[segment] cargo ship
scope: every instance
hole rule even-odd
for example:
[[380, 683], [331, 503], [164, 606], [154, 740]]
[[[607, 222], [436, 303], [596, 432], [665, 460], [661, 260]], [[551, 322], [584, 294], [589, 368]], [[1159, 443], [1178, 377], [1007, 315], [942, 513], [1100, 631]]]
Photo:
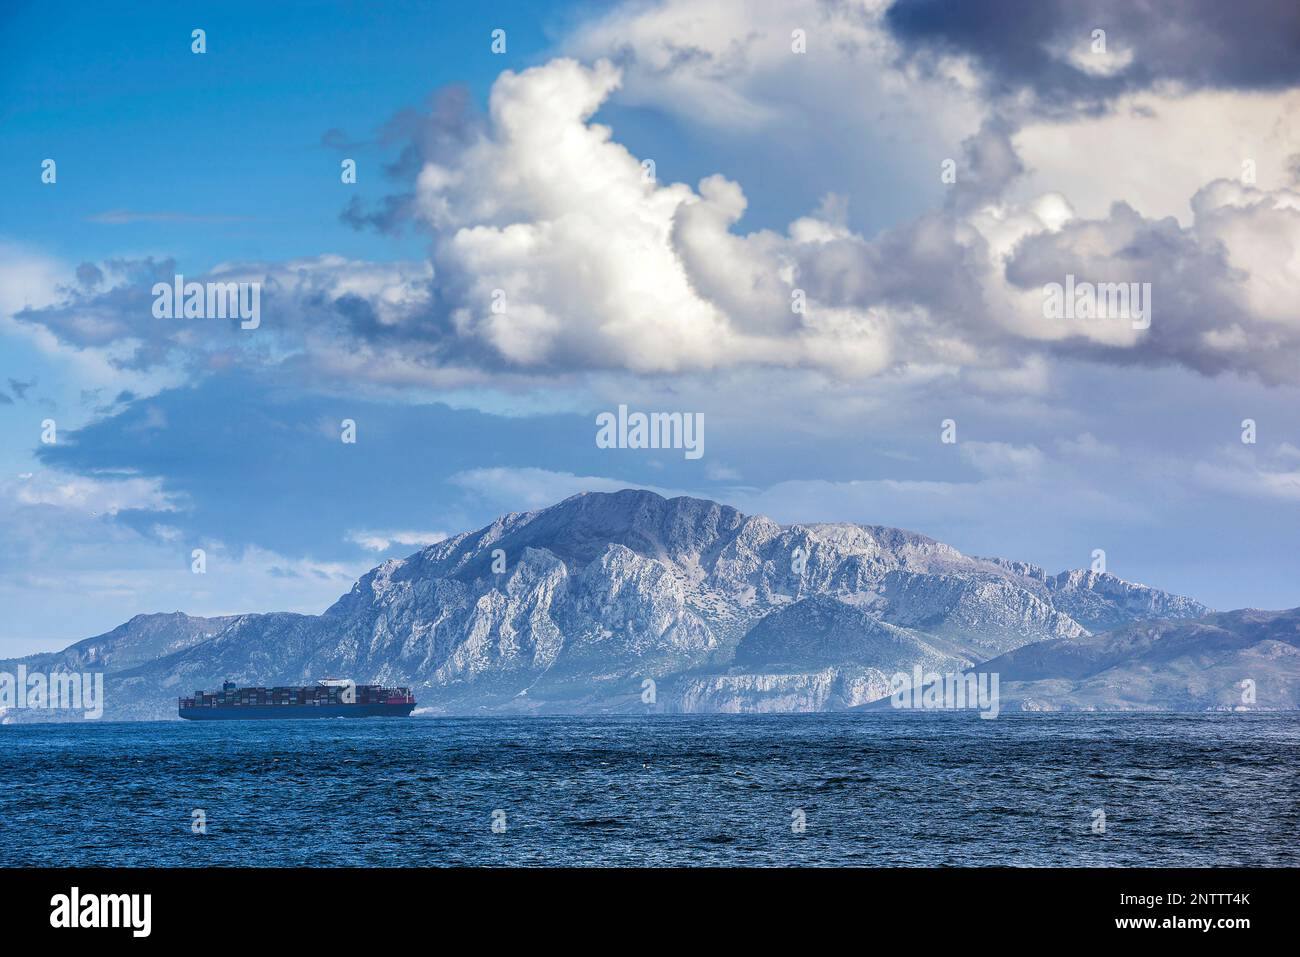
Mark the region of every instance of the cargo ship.
[[220, 692], [196, 691], [193, 697], [178, 697], [179, 717], [191, 720], [225, 720], [384, 717], [407, 717], [417, 705], [413, 695], [406, 687], [388, 688], [377, 685], [358, 685], [347, 679], [327, 679], [319, 680], [315, 686], [247, 687], [241, 688], [231, 682], [224, 682]]

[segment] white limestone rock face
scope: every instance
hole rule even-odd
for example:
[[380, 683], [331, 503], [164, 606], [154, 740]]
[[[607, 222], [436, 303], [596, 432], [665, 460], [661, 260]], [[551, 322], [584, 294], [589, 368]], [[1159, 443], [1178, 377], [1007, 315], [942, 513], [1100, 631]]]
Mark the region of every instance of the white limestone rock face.
[[686, 679], [675, 700], [673, 710], [685, 713], [776, 713], [839, 710], [867, 703], [889, 694], [889, 676], [878, 669], [826, 668], [816, 672], [796, 673], [719, 675]]
[[[146, 626], [133, 619], [112, 643], [110, 711], [118, 717], [173, 717], [176, 695], [229, 680], [264, 685], [307, 683], [327, 675], [412, 686], [423, 708], [446, 713], [684, 710], [819, 710], [848, 707], [877, 692], [893, 671], [957, 669], [1042, 640], [1079, 641], [1094, 631], [1150, 618], [1187, 619], [1209, 611], [1195, 601], [1101, 574], [1073, 570], [1054, 577], [1025, 562], [971, 557], [923, 535], [889, 527], [846, 524], [783, 525], [714, 502], [627, 491], [583, 494], [538, 511], [505, 515], [490, 524], [374, 568], [322, 615], [248, 615], [203, 621], [181, 615]], [[63, 653], [68, 666], [92, 654], [78, 645]], [[654, 704], [641, 701], [646, 679], [657, 682]]]

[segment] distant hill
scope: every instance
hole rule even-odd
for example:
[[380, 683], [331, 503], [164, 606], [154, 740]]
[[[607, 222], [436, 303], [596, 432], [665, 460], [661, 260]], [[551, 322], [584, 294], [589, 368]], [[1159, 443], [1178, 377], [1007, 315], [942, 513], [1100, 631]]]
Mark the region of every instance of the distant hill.
[[[1289, 710], [1300, 708], [1300, 610], [1262, 611], [1250, 609], [1209, 615], [1193, 621], [1143, 621], [1096, 636], [1042, 642], [1016, 649], [981, 665], [978, 670], [1000, 674], [1003, 710], [1202, 710], [1239, 708]], [[1243, 681], [1254, 683], [1254, 703], [1243, 702]]]

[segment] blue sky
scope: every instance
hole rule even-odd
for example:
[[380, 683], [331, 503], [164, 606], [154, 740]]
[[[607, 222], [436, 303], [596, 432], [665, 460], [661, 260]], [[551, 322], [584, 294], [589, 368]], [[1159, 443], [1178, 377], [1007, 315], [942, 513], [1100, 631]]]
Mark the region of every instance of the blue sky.
[[[910, 527], [970, 552], [1080, 568], [1104, 547], [1110, 571], [1222, 607], [1300, 605], [1300, 422], [1295, 361], [1300, 358], [1300, 135], [1277, 119], [1300, 108], [1294, 58], [1267, 38], [1295, 25], [1287, 4], [1262, 2], [1212, 50], [1180, 52], [1162, 21], [1116, 3], [1053, 4], [1031, 22], [973, 23], [946, 3], [666, 3], [343, 4], [9, 4], [0, 15], [0, 355], [0, 602], [0, 655], [61, 646], [146, 611], [320, 611], [379, 559], [578, 491], [635, 485], [714, 498], [785, 521], [849, 521]], [[1150, 331], [1113, 321], [1063, 328], [1043, 319], [1039, 290], [1069, 273], [1100, 281], [1149, 281], [1156, 291]], [[265, 319], [254, 332], [220, 320], [158, 320], [150, 313], [152, 282], [176, 274], [261, 281]], [[704, 413], [706, 454], [597, 448], [593, 416], [616, 407]], [[1092, 23], [1107, 24], [1109, 50], [1089, 49]], [[208, 574], [190, 574], [190, 553], [208, 551]], [[339, 182], [342, 159], [357, 160], [357, 184]], [[357, 422], [357, 444], [339, 442], [341, 420]], [[207, 53], [190, 52], [192, 29], [206, 30]], [[943, 420], [957, 421], [958, 442], [939, 441]], [[41, 182], [43, 159], [57, 160], [57, 183]], [[806, 315], [788, 309], [795, 288], [807, 296]], [[44, 419], [57, 422], [58, 441], [40, 442]], [[491, 52], [495, 28], [506, 29], [507, 52]], [[1240, 441], [1245, 418], [1257, 422], [1257, 442]], [[496, 289], [510, 302], [500, 316], [489, 308]]]
[[[321, 143], [324, 132], [341, 128], [358, 140], [372, 139], [378, 125], [405, 105], [418, 106], [433, 90], [448, 84], [465, 85], [481, 103], [502, 65], [484, 42], [499, 19], [510, 24], [508, 50], [512, 63], [530, 63], [548, 46], [548, 27], [569, 15], [547, 4], [507, 3], [492, 6], [392, 3], [377, 10], [357, 3], [222, 3], [142, 3], [119, 9], [91, 3], [6, 5], [3, 56], [5, 143], [2, 174], [17, 186], [5, 208], [6, 226], [53, 253], [80, 261], [131, 252], [167, 254], [197, 269], [231, 258], [286, 258], [318, 251], [325, 236], [331, 249], [346, 255], [389, 257], [419, 251], [419, 241], [401, 243], [348, 229], [338, 222], [337, 157]], [[59, 158], [60, 189], [46, 192], [26, 173], [35, 152]], [[117, 211], [191, 218], [96, 223], [92, 217]], [[189, 36], [196, 26], [208, 31], [208, 53], [192, 55]], [[379, 178], [373, 166], [364, 170], [359, 185]]]
[[[384, 152], [376, 141], [380, 126], [404, 107], [418, 107], [442, 87], [463, 86], [481, 108], [502, 68], [519, 70], [544, 60], [572, 25], [614, 5], [593, 3], [501, 2], [482, 4], [308, 2], [279, 4], [145, 2], [119, 10], [92, 3], [8, 4], [0, 47], [3, 58], [5, 140], [0, 172], [13, 185], [3, 211], [5, 229], [51, 253], [75, 260], [155, 253], [203, 270], [229, 259], [283, 259], [328, 250], [345, 255], [384, 259], [421, 253], [422, 236], [391, 237], [352, 229], [339, 222], [338, 151], [321, 145], [327, 131], [346, 132], [362, 167], [356, 191], [363, 198], [382, 195]], [[754, 161], [743, 144], [683, 126], [655, 108], [610, 105], [623, 142], [652, 148], [671, 176], [694, 180], [715, 170], [700, 154], [711, 153], [728, 168]], [[50, 192], [28, 174], [35, 153], [58, 157], [62, 188]], [[774, 196], [764, 224], [780, 225], [807, 207], [796, 188], [792, 197]], [[189, 33], [199, 25], [209, 34], [208, 54], [191, 54]], [[490, 32], [508, 26], [506, 55], [491, 53]], [[785, 178], [789, 166], [762, 170]]]

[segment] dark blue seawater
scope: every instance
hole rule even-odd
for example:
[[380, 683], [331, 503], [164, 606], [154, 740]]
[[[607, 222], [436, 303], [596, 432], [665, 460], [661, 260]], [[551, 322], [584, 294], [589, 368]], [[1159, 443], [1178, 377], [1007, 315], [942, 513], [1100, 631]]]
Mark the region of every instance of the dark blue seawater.
[[[1300, 865], [1300, 716], [1290, 714], [1160, 716], [1007, 714], [990, 722], [969, 714], [885, 714], [857, 715], [368, 720], [0, 726], [0, 863], [7, 865], [1060, 865]], [[192, 810], [206, 813], [207, 834], [191, 833]], [[1092, 833], [1096, 808], [1105, 810], [1105, 834]], [[493, 811], [505, 811], [505, 833], [492, 832]], [[792, 831], [796, 808], [805, 815], [806, 830]]]

